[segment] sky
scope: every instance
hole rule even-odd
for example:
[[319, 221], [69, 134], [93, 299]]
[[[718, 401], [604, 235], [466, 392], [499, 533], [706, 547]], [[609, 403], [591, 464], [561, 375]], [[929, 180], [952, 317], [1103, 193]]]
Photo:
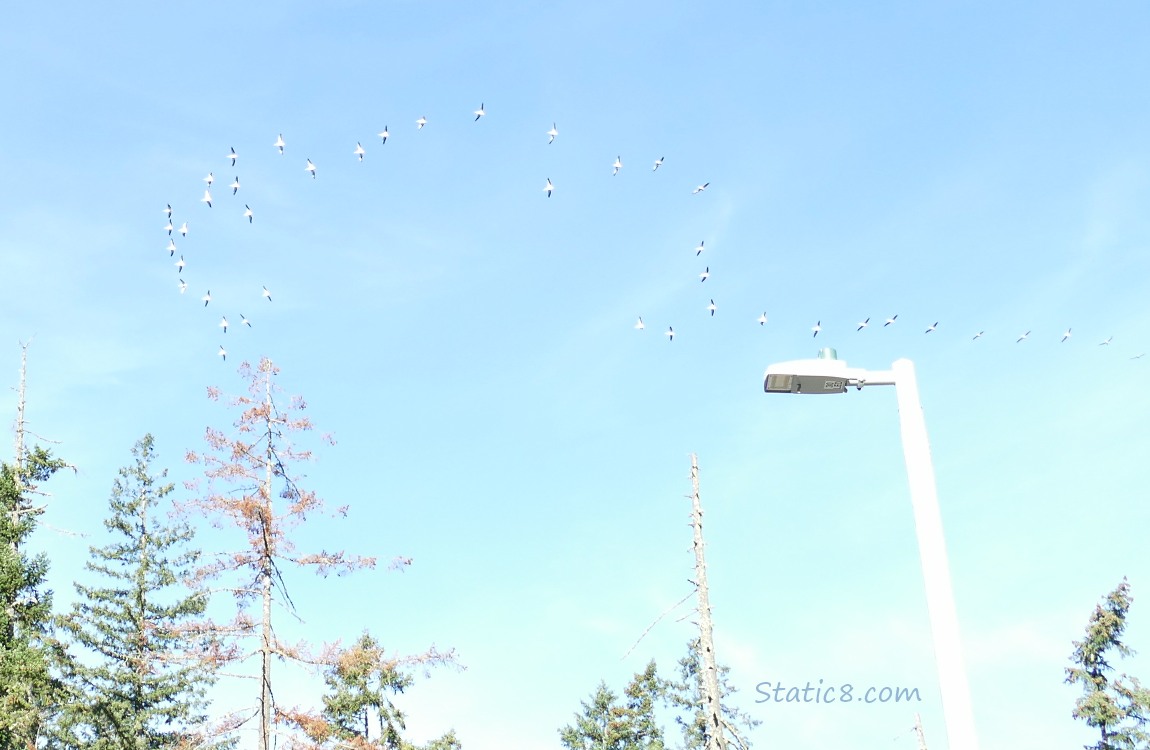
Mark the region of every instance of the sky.
[[[1070, 716], [1079, 688], [1063, 684], [1065, 667], [1095, 605], [1127, 576], [1134, 596], [1126, 642], [1150, 650], [1148, 507], [1150, 299], [1150, 105], [1142, 94], [1150, 11], [1142, 3], [794, 3], [282, 2], [272, 5], [207, 2], [15, 5], [0, 30], [4, 180], [0, 184], [0, 412], [14, 418], [21, 342], [28, 342], [28, 426], [77, 470], [56, 476], [37, 545], [50, 555], [57, 609], [66, 610], [91, 544], [101, 544], [108, 493], [135, 440], [148, 432], [181, 497], [199, 469], [183, 457], [237, 415], [206, 392], [243, 393], [239, 363], [271, 357], [284, 393], [303, 395], [316, 428], [305, 483], [349, 517], [316, 516], [301, 532], [300, 546], [414, 561], [404, 573], [378, 569], [323, 580], [303, 571], [287, 577], [303, 622], [284, 621], [282, 635], [326, 644], [370, 631], [396, 655], [454, 648], [463, 669], [436, 669], [397, 699], [416, 742], [454, 729], [467, 750], [547, 749], [602, 679], [617, 692], [653, 658], [668, 676], [693, 633], [689, 603], [644, 629], [692, 590], [689, 455], [698, 454], [716, 649], [738, 691], [732, 702], [762, 723], [748, 735], [757, 747], [913, 749], [915, 712], [933, 749], [947, 746], [893, 388], [873, 388], [818, 400], [762, 393], [765, 367], [833, 347], [850, 366], [882, 370], [901, 357], [914, 361], [931, 444], [972, 704], [981, 749], [1087, 744], [1095, 735]], [[761, 702], [760, 683], [796, 685], [918, 688], [921, 702], [836, 705]], [[318, 702], [316, 678], [277, 665], [281, 704]], [[231, 705], [254, 704], [254, 685], [220, 685]], [[233, 538], [202, 523], [199, 545], [218, 550]], [[1150, 680], [1144, 655], [1118, 667]], [[213, 204], [201, 203], [209, 171]]]

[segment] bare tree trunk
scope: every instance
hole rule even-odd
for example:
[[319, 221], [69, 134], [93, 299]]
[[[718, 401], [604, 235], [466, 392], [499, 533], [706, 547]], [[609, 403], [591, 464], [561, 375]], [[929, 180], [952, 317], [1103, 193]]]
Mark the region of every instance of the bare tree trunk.
[[698, 595], [699, 629], [699, 653], [702, 685], [704, 697], [707, 732], [706, 750], [728, 750], [722, 718], [717, 664], [713, 644], [713, 630], [705, 561], [702, 528], [702, 515], [696, 454], [691, 453], [691, 459], [693, 543], [696, 562], [696, 583]]

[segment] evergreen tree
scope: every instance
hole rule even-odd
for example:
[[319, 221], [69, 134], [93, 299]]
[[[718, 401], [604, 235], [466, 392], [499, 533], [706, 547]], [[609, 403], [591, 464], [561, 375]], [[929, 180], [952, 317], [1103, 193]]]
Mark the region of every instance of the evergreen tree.
[[655, 719], [654, 712], [655, 701], [662, 696], [661, 681], [657, 678], [655, 661], [651, 661], [643, 672], [636, 674], [627, 687], [622, 702], [602, 681], [589, 701], [582, 701], [582, 712], [575, 714], [575, 723], [559, 729], [561, 743], [569, 750], [664, 750], [663, 734]]
[[[703, 692], [701, 663], [698, 638], [688, 643], [688, 654], [679, 661], [679, 682], [669, 681], [663, 685], [669, 703], [681, 711], [675, 718], [682, 730], [684, 750], [704, 750], [708, 745], [708, 730]], [[733, 706], [725, 699], [736, 691], [727, 678], [729, 667], [719, 665], [718, 676], [722, 727], [729, 742], [733, 742], [742, 750], [749, 750], [751, 744], [746, 738], [744, 732], [762, 723]]]
[[58, 718], [57, 731], [64, 746], [89, 750], [153, 750], [193, 742], [204, 721], [204, 692], [212, 679], [194, 653], [198, 650], [195, 621], [205, 613], [206, 594], [182, 587], [200, 553], [188, 549], [193, 531], [185, 524], [167, 525], [163, 509], [174, 485], [164, 482], [168, 470], [153, 474], [154, 439], [147, 434], [133, 446], [134, 464], [120, 469], [109, 500], [110, 514], [104, 524], [116, 540], [102, 547], [92, 546], [86, 569], [104, 580], [97, 586], [74, 584], [78, 597], [69, 616], [59, 619], [62, 629], [83, 652], [68, 661], [65, 673], [76, 697]]
[[[266, 357], [254, 368], [244, 362], [239, 371], [248, 384], [248, 395], [235, 398], [232, 405], [240, 411], [231, 436], [210, 427], [207, 431], [208, 450], [203, 453], [188, 452], [188, 461], [202, 464], [209, 483], [206, 493], [191, 500], [191, 508], [244, 533], [244, 540], [199, 570], [205, 580], [223, 580], [222, 585], [233, 593], [238, 608], [232, 622], [215, 624], [214, 633], [232, 639], [231, 645], [215, 654], [216, 665], [234, 665], [258, 655], [258, 704], [256, 711], [259, 750], [271, 750], [274, 724], [291, 718], [275, 704], [272, 677], [273, 660], [313, 663], [303, 644], [293, 645], [280, 641], [273, 627], [273, 602], [295, 614], [294, 604], [288, 591], [283, 569], [288, 566], [310, 568], [325, 576], [330, 571], [343, 572], [375, 564], [374, 558], [359, 558], [335, 550], [303, 555], [297, 551], [290, 531], [312, 514], [321, 510], [324, 502], [314, 492], [301, 486], [293, 465], [310, 459], [311, 453], [293, 446], [291, 435], [312, 430], [311, 421], [299, 414], [306, 406], [302, 398], [294, 397], [282, 404], [274, 381], [280, 370]], [[248, 720], [237, 712], [232, 718], [236, 729]], [[219, 400], [220, 390], [209, 387], [209, 399]], [[245, 651], [241, 644], [254, 641], [256, 647]], [[253, 603], [259, 608], [255, 617], [248, 611]], [[187, 486], [194, 491], [199, 485], [191, 481]], [[410, 560], [400, 559], [395, 565], [408, 564]]]
[[43, 448], [23, 449], [22, 424], [18, 426], [16, 463], [0, 463], [0, 750], [26, 750], [36, 745], [47, 715], [61, 701], [61, 686], [51, 673], [53, 656], [47, 641], [51, 631], [52, 591], [43, 588], [49, 566], [46, 554], [29, 554], [25, 546], [45, 508], [33, 502], [39, 486], [67, 464]]
[[1100, 730], [1100, 740], [1096, 744], [1085, 746], [1086, 750], [1140, 750], [1150, 747], [1150, 736], [1145, 729], [1150, 711], [1150, 690], [1144, 689], [1136, 679], [1123, 674], [1113, 677], [1114, 668], [1108, 661], [1107, 654], [1112, 651], [1123, 657], [1132, 655], [1133, 651], [1121, 641], [1132, 600], [1126, 578], [1091, 614], [1084, 640], [1074, 642], [1071, 667], [1066, 668], [1066, 683], [1082, 685], [1083, 695], [1076, 701], [1073, 716]]

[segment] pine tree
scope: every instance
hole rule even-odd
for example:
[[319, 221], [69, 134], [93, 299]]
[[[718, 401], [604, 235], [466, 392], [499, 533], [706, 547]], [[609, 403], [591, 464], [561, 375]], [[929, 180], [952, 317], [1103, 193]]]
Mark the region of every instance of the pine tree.
[[199, 557], [198, 551], [188, 549], [193, 533], [186, 524], [167, 525], [164, 510], [174, 485], [165, 481], [167, 469], [153, 475], [154, 439], [147, 434], [133, 446], [134, 464], [120, 469], [109, 500], [110, 514], [103, 524], [116, 540], [102, 547], [92, 546], [86, 569], [102, 579], [100, 586], [74, 584], [78, 597], [69, 616], [60, 619], [61, 629], [68, 634], [73, 645], [84, 651], [68, 661], [65, 672], [75, 697], [56, 722], [60, 741], [64, 746], [86, 750], [147, 750], [200, 742], [197, 730], [204, 724], [205, 692], [212, 678], [195, 654], [199, 649], [195, 622], [204, 614], [208, 600], [202, 591], [189, 591], [182, 585]]
[[[708, 727], [698, 638], [688, 643], [688, 654], [679, 660], [679, 681], [664, 682], [664, 690], [669, 703], [681, 711], [675, 718], [682, 730], [684, 750], [702, 750], [708, 746]], [[751, 744], [743, 733], [762, 723], [735, 707], [726, 699], [736, 691], [727, 678], [729, 667], [717, 666], [721, 716], [720, 721], [726, 738], [742, 750], [749, 750]]]
[[661, 696], [661, 684], [656, 673], [656, 665], [652, 660], [643, 672], [636, 674], [625, 690], [625, 700], [621, 701], [608, 687], [605, 682], [601, 682], [589, 701], [581, 701], [582, 711], [576, 714], [574, 724], [559, 729], [561, 743], [569, 750], [664, 750], [662, 730], [655, 721], [654, 712], [655, 701]]
[[[273, 725], [288, 717], [275, 705], [272, 687], [272, 662], [277, 659], [300, 663], [313, 660], [301, 647], [280, 642], [273, 627], [273, 604], [278, 602], [293, 614], [295, 610], [284, 575], [285, 566], [311, 568], [324, 575], [333, 570], [340, 573], [375, 564], [375, 559], [350, 556], [341, 551], [299, 554], [289, 533], [309, 515], [322, 509], [323, 501], [312, 491], [302, 487], [293, 472], [294, 464], [310, 459], [311, 452], [294, 447], [290, 436], [313, 429], [310, 420], [298, 414], [307, 406], [301, 398], [293, 397], [282, 405], [274, 381], [280, 370], [266, 357], [254, 368], [244, 362], [239, 371], [248, 384], [248, 395], [235, 398], [232, 405], [240, 411], [231, 436], [210, 427], [207, 431], [208, 450], [203, 453], [188, 452], [188, 462], [202, 464], [209, 484], [206, 493], [192, 500], [189, 507], [245, 533], [244, 541], [201, 569], [200, 574], [205, 580], [220, 580], [234, 596], [237, 607], [233, 622], [217, 624], [214, 632], [234, 639], [230, 648], [220, 650], [215, 656], [217, 665], [236, 664], [258, 656], [258, 694], [258, 750], [271, 750]], [[250, 720], [238, 714], [232, 718], [237, 727]], [[219, 400], [220, 390], [209, 387], [209, 399]], [[255, 641], [255, 648], [246, 651], [241, 647], [244, 641]], [[255, 617], [248, 611], [254, 602], [259, 608]], [[198, 490], [198, 483], [191, 482], [188, 489]], [[395, 565], [409, 564], [409, 560], [399, 559]]]
[[1136, 679], [1123, 674], [1113, 677], [1114, 668], [1108, 661], [1107, 654], [1113, 650], [1121, 657], [1133, 656], [1133, 651], [1120, 640], [1126, 626], [1126, 617], [1133, 601], [1126, 578], [1094, 611], [1087, 626], [1084, 640], [1074, 642], [1074, 651], [1071, 657], [1073, 666], [1066, 668], [1066, 683], [1083, 685], [1083, 695], [1076, 701], [1073, 716], [1100, 730], [1100, 740], [1096, 744], [1085, 746], [1086, 750], [1138, 750], [1150, 747], [1150, 735], [1144, 730], [1150, 713], [1150, 690], [1144, 689]]

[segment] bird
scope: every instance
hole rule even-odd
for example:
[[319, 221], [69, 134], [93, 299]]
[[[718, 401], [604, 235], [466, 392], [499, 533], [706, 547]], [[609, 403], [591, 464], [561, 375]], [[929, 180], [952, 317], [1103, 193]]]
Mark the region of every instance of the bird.
[[477, 121], [486, 114], [485, 111], [484, 105], [482, 102], [480, 108], [472, 113], [476, 115], [475, 121]]
[[218, 324], [222, 329], [225, 334], [226, 334], [228, 327], [228, 322], [225, 315]]
[[211, 205], [212, 198], [211, 197], [210, 190], [205, 190], [204, 195], [201, 199], [201, 202], [206, 202], [210, 209]]
[[543, 189], [546, 193], [547, 197], [551, 197], [552, 192], [554, 188], [553, 184], [549, 178], [547, 178], [547, 183]]
[[709, 304], [707, 307], [712, 317], [714, 316], [717, 308], [715, 303], [711, 298]]
[[174, 240], [170, 238], [167, 248], [169, 251], [171, 257], [173, 258], [176, 247]]
[[178, 230], [183, 237], [186, 237], [188, 232], [188, 224], [185, 220], [182, 224]]
[[1136, 360], [1141, 358], [1145, 356], [1145, 353], [1140, 353], [1140, 354], [1130, 357], [1131, 360]]
[[310, 159], [306, 159], [307, 163], [304, 170], [308, 172], [313, 176], [313, 180], [316, 176], [316, 167]]
[[812, 338], [816, 337], [821, 330], [821, 320], [819, 320], [814, 327], [812, 327], [813, 334]]
[[211, 298], [210, 289], [202, 298], [205, 308], [211, 300]]
[[618, 156], [613, 164], [613, 171], [612, 175], [614, 176], [618, 174], [622, 167], [621, 157]]
[[209, 174], [203, 179], [207, 184], [209, 188], [214, 181], [214, 174], [210, 171]]
[[268, 299], [270, 303], [272, 300], [271, 293], [265, 285], [263, 288], [262, 296]]
[[236, 160], [238, 156], [233, 146], [230, 150], [229, 158], [231, 159], [231, 166], [235, 167]]
[[386, 143], [389, 136], [389, 131], [387, 126], [385, 125], [384, 129], [378, 135], [381, 139], [381, 145]]
[[178, 283], [178, 287], [181, 294], [185, 293], [188, 285], [185, 281], [181, 279]]
[[925, 330], [924, 333], [929, 333], [937, 329], [938, 322], [937, 321], [934, 323]]
[[171, 235], [174, 229], [173, 223], [169, 217], [168, 223], [165, 228], [169, 236]]
[[226, 357], [227, 353], [223, 346], [221, 345], [219, 346], [218, 355], [223, 359], [221, 360], [226, 361]]
[[165, 213], [170, 220], [173, 210], [170, 204], [167, 204], [166, 206]]
[[358, 161], [362, 162], [365, 154], [365, 151], [360, 142], [357, 142], [357, 145], [353, 153], [358, 157]]
[[704, 250], [705, 241], [701, 241], [696, 248], [696, 256], [698, 257]]
[[249, 219], [249, 223], [252, 223], [254, 214], [249, 205], [245, 203], [245, 209], [244, 216]]
[[427, 121], [426, 116], [421, 116], [417, 121], [417, 129], [420, 130], [426, 125]]
[[250, 328], [251, 324], [249, 320], [241, 313], [241, 323], [245, 325]]
[[697, 194], [703, 192], [709, 185], [709, 181], [696, 187], [692, 192], [692, 194]]
[[552, 143], [558, 135], [556, 124], [553, 121], [553, 127], [546, 133], [549, 137], [548, 144]]
[[182, 269], [186, 266], [186, 262], [181, 254], [181, 258], [174, 264], [177, 268], [178, 274], [182, 274]]
[[664, 157], [661, 157], [654, 161], [653, 171], [657, 171], [659, 167], [664, 163]]
[[237, 193], [239, 188], [241, 187], [238, 176], [237, 175], [235, 179], [230, 186], [233, 190], [233, 196]]
[[857, 325], [856, 332], [861, 330], [869, 325], [869, 317]]
[[704, 282], [709, 276], [709, 266], [707, 266], [704, 271], [700, 275], [700, 282]]
[[674, 335], [673, 327], [669, 326], [667, 331], [665, 335], [667, 336], [669, 341], [673, 341]]
[[1068, 328], [1063, 335], [1061, 339], [1060, 343], [1064, 342], [1072, 336], [1071, 330], [1068, 326]]
[[884, 328], [894, 323], [897, 319], [898, 315], [896, 314], [891, 317], [886, 319], [884, 323]]
[[644, 330], [645, 326], [641, 317], [641, 316], [637, 319], [637, 323], [633, 326], [637, 330]]
[[757, 319], [761, 326], [767, 322], [767, 315], [765, 311]]
[[1016, 343], [1019, 343], [1029, 337], [1030, 331], [1027, 331], [1027, 332], [1021, 335], [1016, 341]]
[[1100, 346], [1105, 346], [1110, 345], [1111, 342], [1114, 336], [1110, 336], [1105, 340], [1099, 343]]
[[281, 156], [283, 155], [285, 146], [286, 145], [282, 134], [279, 135], [274, 145], [278, 150]]
[[976, 340], [982, 337], [984, 331], [979, 331], [979, 332], [975, 334], [972, 338], [972, 340]]

